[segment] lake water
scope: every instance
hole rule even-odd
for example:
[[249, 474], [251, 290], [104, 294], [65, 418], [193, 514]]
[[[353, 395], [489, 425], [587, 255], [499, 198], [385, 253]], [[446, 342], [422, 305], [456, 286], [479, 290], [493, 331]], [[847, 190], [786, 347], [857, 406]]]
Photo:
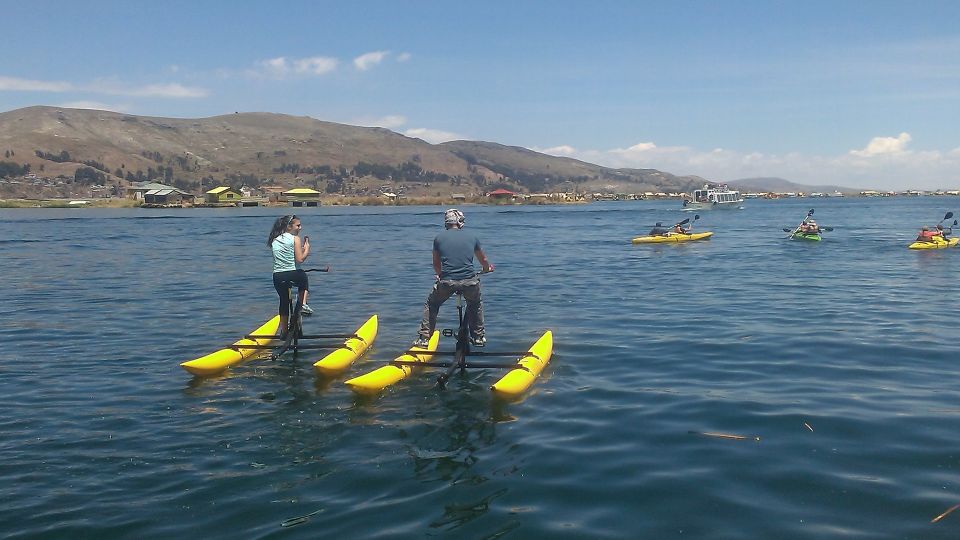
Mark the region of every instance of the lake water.
[[[655, 223], [688, 218], [676, 202], [627, 202], [566, 206], [464, 207], [467, 227], [478, 232], [497, 272], [483, 278], [489, 350], [525, 350], [546, 328], [555, 331], [554, 359], [522, 403], [494, 402], [488, 388], [501, 373], [480, 370], [454, 377], [445, 392], [435, 389], [430, 373], [405, 380], [373, 401], [357, 400], [341, 382], [392, 359], [415, 338], [423, 302], [432, 284], [431, 240], [442, 227], [442, 207], [298, 209], [315, 251], [306, 266], [332, 265], [330, 274], [312, 274], [308, 332], [349, 332], [377, 312], [381, 331], [369, 354], [336, 381], [318, 381], [310, 365], [323, 353], [251, 361], [212, 379], [192, 379], [178, 364], [230, 344], [276, 312], [266, 234], [283, 209], [131, 210], [0, 210], [0, 411], [0, 537], [121, 538], [871, 538], [958, 538], [960, 510], [933, 524], [930, 520], [960, 502], [960, 386], [956, 383], [959, 250], [906, 250], [919, 227], [960, 209], [960, 197], [915, 198], [746, 201], [744, 210], [702, 212], [695, 229], [716, 231], [712, 240], [680, 245], [631, 245]], [[820, 224], [836, 228], [819, 243], [786, 240], [781, 228], [795, 226], [812, 206]], [[441, 308], [441, 327], [457, 325], [453, 300]], [[702, 433], [735, 434], [745, 440], [713, 437]]]

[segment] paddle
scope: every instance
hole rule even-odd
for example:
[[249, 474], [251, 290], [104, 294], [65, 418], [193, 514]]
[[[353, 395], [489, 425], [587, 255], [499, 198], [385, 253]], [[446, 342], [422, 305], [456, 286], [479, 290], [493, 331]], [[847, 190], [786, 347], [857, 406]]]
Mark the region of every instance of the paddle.
[[[681, 227], [691, 221], [689, 217], [679, 222], [674, 225], [674, 229], [678, 227]], [[699, 215], [695, 215], [693, 219], [695, 221], [699, 219], [700, 217]], [[689, 234], [689, 231], [691, 231], [693, 226], [692, 227], [692, 224], [690, 228], [686, 230], [686, 234]], [[675, 234], [679, 234], [680, 233], [675, 233], [675, 231], [671, 231]]]
[[[815, 213], [815, 209], [811, 208], [808, 212], [802, 223], [795, 228], [796, 229], [782, 228], [783, 232], [792, 233], [787, 238], [791, 237], [795, 234], [799, 233], [803, 224], [807, 222], [807, 219], [811, 217]], [[818, 234], [825, 231], [829, 232], [834, 230], [834, 227], [818, 226]]]
[[953, 232], [952, 228], [958, 225], [958, 220], [954, 220], [951, 226], [948, 227], [944, 229], [942, 229], [942, 236], [943, 236], [945, 240], [947, 236]]
[[953, 217], [953, 213], [951, 212], [947, 212], [944, 217], [937, 225], [942, 224], [943, 221], [951, 219]]
[[[790, 233], [794, 233], [799, 232], [799, 228], [795, 229], [786, 228], [782, 228], [782, 231]], [[820, 231], [824, 231], [829, 232], [836, 230], [832, 227], [831, 227], [821, 226], [823, 227], [819, 227]]]

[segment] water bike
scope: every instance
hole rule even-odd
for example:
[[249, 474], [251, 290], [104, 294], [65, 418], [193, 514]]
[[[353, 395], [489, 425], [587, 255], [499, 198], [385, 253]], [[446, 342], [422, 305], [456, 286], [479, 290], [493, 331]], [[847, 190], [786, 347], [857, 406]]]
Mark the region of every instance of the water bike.
[[[304, 334], [302, 323], [302, 305], [298, 298], [297, 303], [291, 302], [287, 328], [278, 334], [280, 323], [280, 315], [275, 316], [243, 338], [224, 348], [204, 356], [179, 364], [183, 369], [196, 376], [210, 376], [220, 374], [229, 368], [271, 349], [270, 359], [275, 360], [290, 350], [295, 354], [303, 350], [333, 350], [313, 366], [318, 374], [328, 376], [335, 375], [348, 368], [351, 363], [364, 354], [377, 337], [378, 319], [375, 313], [353, 333]], [[311, 269], [306, 272], [328, 272], [330, 267], [322, 269]], [[300, 343], [304, 340], [321, 340], [320, 343]], [[344, 340], [342, 344], [330, 343], [330, 340]], [[288, 286], [287, 293], [292, 298], [292, 291]]]
[[[463, 372], [468, 369], [509, 369], [507, 373], [490, 387], [495, 396], [507, 400], [517, 400], [533, 383], [552, 357], [553, 345], [552, 331], [547, 331], [525, 352], [484, 352], [472, 350], [469, 335], [469, 322], [464, 315], [463, 295], [457, 291], [458, 328], [435, 331], [429, 340], [426, 348], [413, 348], [403, 353], [388, 364], [368, 373], [345, 381], [346, 386], [359, 395], [376, 395], [386, 388], [406, 378], [422, 368], [438, 368], [444, 370], [437, 378], [437, 386], [442, 389], [457, 370]], [[457, 338], [454, 351], [437, 351], [440, 335]], [[471, 361], [470, 357], [518, 357], [516, 361], [508, 362]], [[451, 361], [435, 361], [433, 356], [452, 356]]]
[[821, 232], [830, 232], [834, 230], [834, 227], [817, 226], [818, 232], [802, 231], [802, 225], [806, 223], [809, 218], [814, 214], [814, 209], [810, 209], [807, 214], [802, 223], [794, 229], [785, 228], [781, 229], [785, 232], [792, 233], [786, 238], [795, 240], [818, 241], [822, 240]]
[[[960, 242], [960, 238], [947, 238], [947, 235], [952, 234], [953, 226], [958, 226], [958, 221], [954, 220], [951, 227], [942, 230], [941, 234], [924, 239], [919, 239], [908, 245], [908, 249], [941, 249], [955, 246]], [[953, 212], [947, 212], [942, 220], [938, 223], [938, 227], [943, 221], [953, 218]]]
[[[636, 237], [632, 239], [632, 244], [653, 243], [674, 243], [700, 240], [710, 238], [714, 232], [689, 233], [687, 234], [668, 231], [661, 234]], [[674, 225], [674, 227], [685, 225], [691, 221], [689, 217]], [[700, 215], [695, 215], [693, 219], [695, 221], [699, 219]], [[656, 228], [662, 226], [658, 222], [654, 227]]]

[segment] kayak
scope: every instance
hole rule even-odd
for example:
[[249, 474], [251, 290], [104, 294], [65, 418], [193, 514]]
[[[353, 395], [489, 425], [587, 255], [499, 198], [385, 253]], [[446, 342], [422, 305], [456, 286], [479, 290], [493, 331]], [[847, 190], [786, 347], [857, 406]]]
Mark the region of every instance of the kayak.
[[960, 242], [960, 238], [956, 237], [954, 238], [944, 239], [941, 237], [933, 237], [931, 241], [915, 241], [908, 246], [909, 249], [939, 249], [956, 246]]
[[[182, 368], [196, 376], [205, 376], [214, 375], [222, 372], [231, 366], [239, 363], [263, 350], [262, 348], [243, 348], [244, 345], [250, 345], [261, 346], [269, 344], [275, 339], [271, 338], [261, 338], [251, 339], [243, 338], [228, 347], [198, 358], [180, 364]], [[248, 335], [276, 335], [280, 317], [278, 314], [253, 331]]]
[[[404, 379], [414, 371], [415, 366], [408, 364], [389, 364], [362, 375], [345, 381], [346, 385], [356, 393], [366, 395], [375, 395], [387, 387]], [[428, 362], [433, 358], [433, 354], [415, 354], [405, 353], [395, 359], [396, 361], [417, 362]], [[426, 353], [436, 351], [439, 341], [440, 333], [435, 331], [429, 341], [426, 349], [413, 348], [410, 350], [422, 351]]]
[[794, 232], [791, 236], [792, 239], [812, 241], [820, 241], [823, 239], [819, 233], [805, 233], [797, 231], [799, 232]]
[[495, 395], [501, 398], [511, 400], [517, 398], [530, 387], [540, 373], [551, 359], [553, 347], [553, 339], [552, 332], [548, 330], [529, 348], [527, 353], [517, 361], [517, 367], [511, 370], [492, 386], [491, 389]]
[[378, 320], [377, 315], [373, 315], [355, 332], [354, 336], [347, 338], [342, 347], [333, 351], [313, 365], [318, 375], [329, 376], [335, 376], [345, 370], [357, 359], [362, 356], [373, 343], [376, 337], [378, 329]]
[[646, 243], [656, 243], [679, 242], [693, 241], [697, 240], [706, 239], [712, 236], [714, 232], [703, 232], [699, 233], [687, 234], [670, 233], [660, 236], [644, 236], [633, 238], [631, 242], [635, 244]]

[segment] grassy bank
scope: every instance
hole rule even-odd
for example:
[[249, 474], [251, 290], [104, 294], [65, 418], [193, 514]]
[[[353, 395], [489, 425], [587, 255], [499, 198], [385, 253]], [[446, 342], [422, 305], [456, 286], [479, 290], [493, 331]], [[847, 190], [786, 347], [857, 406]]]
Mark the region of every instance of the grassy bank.
[[573, 201], [566, 202], [562, 201], [539, 199], [518, 200], [504, 199], [492, 199], [488, 197], [471, 197], [461, 200], [454, 200], [449, 197], [434, 197], [430, 196], [414, 197], [405, 197], [397, 199], [391, 199], [371, 196], [367, 197], [321, 198], [321, 204], [325, 206], [404, 206], [423, 205], [454, 206], [466, 204], [489, 205], [540, 205], [569, 204]]
[[[572, 202], [552, 201], [541, 199], [515, 201], [508, 199], [491, 199], [487, 197], [471, 197], [464, 200], [453, 200], [449, 197], [405, 197], [397, 199], [390, 199], [383, 197], [336, 197], [322, 198], [320, 202], [322, 206], [400, 206], [429, 205], [454, 207], [458, 205], [516, 205], [520, 204], [533, 205], [572, 204]], [[141, 206], [142, 201], [125, 198], [108, 198], [106, 199], [0, 199], [0, 208], [131, 208]], [[71, 200], [83, 200], [88, 204], [69, 204]], [[286, 203], [274, 203], [267, 205], [287, 207]]]
[[[104, 208], [128, 208], [140, 206], [140, 202], [132, 199], [116, 198], [110, 198], [106, 199], [10, 199], [0, 200], [0, 208], [87, 208], [91, 207]], [[72, 200], [84, 200], [88, 204], [69, 204]]]

